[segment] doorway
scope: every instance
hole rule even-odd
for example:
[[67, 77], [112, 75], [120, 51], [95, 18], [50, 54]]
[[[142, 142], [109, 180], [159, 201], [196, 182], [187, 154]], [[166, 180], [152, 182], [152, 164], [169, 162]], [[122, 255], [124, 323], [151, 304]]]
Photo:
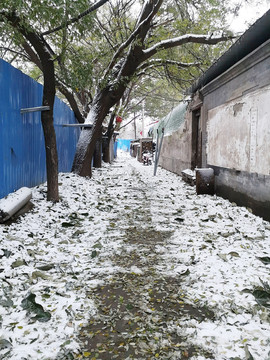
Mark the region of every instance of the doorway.
[[192, 151], [191, 166], [193, 170], [197, 167], [197, 168], [201, 168], [202, 166], [202, 134], [201, 117], [201, 113], [200, 108], [199, 110], [193, 111], [192, 114]]

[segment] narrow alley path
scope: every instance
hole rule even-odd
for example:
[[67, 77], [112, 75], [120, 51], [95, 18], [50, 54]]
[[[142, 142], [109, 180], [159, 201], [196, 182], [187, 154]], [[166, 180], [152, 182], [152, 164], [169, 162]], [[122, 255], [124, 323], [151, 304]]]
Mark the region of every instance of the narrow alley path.
[[[116, 272], [108, 277], [105, 282], [90, 291], [89, 296], [96, 302], [98, 311], [90, 320], [89, 324], [82, 329], [80, 339], [84, 343], [86, 356], [93, 359], [197, 359], [216, 359], [216, 350], [219, 346], [214, 335], [203, 337], [198, 341], [196, 334], [196, 324], [206, 323], [208, 328], [214, 329], [225, 325], [221, 319], [225, 315], [216, 311], [222, 301], [233, 307], [233, 293], [224, 295], [222, 286], [229, 282], [224, 264], [235, 260], [240, 257], [238, 244], [234, 244], [232, 237], [242, 232], [236, 226], [243, 226], [233, 214], [239, 213], [239, 209], [223, 200], [209, 197], [196, 197], [194, 188], [179, 181], [179, 177], [175, 177], [173, 182], [170, 174], [160, 169], [165, 179], [161, 181], [152, 177], [153, 167], [146, 167], [134, 161], [129, 169], [123, 164], [113, 164], [114, 169], [118, 169], [117, 176], [105, 179], [105, 191], [100, 198], [101, 203], [106, 203], [106, 199], [111, 199], [111, 204], [120, 204], [121, 209], [113, 209], [108, 229], [108, 239], [121, 243], [115, 253], [110, 259], [112, 267], [118, 268]], [[211, 296], [207, 299], [205, 292], [196, 292], [201, 286], [198, 282], [207, 276], [208, 271], [213, 271], [212, 280], [217, 279], [216, 289], [209, 286]], [[217, 269], [205, 267], [202, 262], [200, 270], [191, 274], [201, 258], [200, 253], [208, 251], [207, 257], [216, 254]], [[264, 228], [245, 228], [244, 238], [250, 237], [250, 241], [263, 238]], [[227, 345], [229, 350], [231, 338], [230, 329], [223, 328], [216, 332], [228, 332]], [[243, 341], [242, 346], [248, 359], [251, 359], [247, 344]], [[221, 249], [216, 249], [215, 242], [219, 237], [221, 241]], [[241, 209], [243, 218], [250, 218], [247, 210]], [[241, 305], [241, 309], [234, 311], [241, 314], [245, 306]], [[189, 294], [189, 287], [195, 285], [193, 291]], [[221, 274], [226, 276], [219, 284]], [[101, 266], [103, 260], [102, 255], [97, 262], [101, 261]], [[250, 246], [249, 241], [245, 248]], [[189, 330], [185, 329], [187, 323]]]
[[181, 177], [159, 168], [157, 176], [153, 177], [153, 166], [145, 166], [127, 154], [121, 154], [114, 163], [94, 170], [92, 179], [84, 178], [69, 173], [60, 175], [61, 202], [55, 204], [45, 201], [47, 186], [41, 185], [33, 189], [33, 209], [15, 222], [0, 225], [0, 358], [10, 360], [105, 360], [202, 359], [229, 360], [270, 360], [270, 223], [221, 198], [205, 195], [197, 196], [194, 188], [182, 182]]

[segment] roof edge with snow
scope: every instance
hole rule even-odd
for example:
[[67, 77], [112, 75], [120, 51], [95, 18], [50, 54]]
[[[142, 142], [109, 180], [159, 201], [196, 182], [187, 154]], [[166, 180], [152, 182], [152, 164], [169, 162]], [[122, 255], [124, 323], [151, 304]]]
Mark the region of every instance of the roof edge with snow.
[[203, 87], [223, 73], [242, 59], [260, 46], [267, 41], [270, 37], [270, 10], [269, 10], [260, 18], [238, 39], [217, 61], [188, 89], [188, 94], [192, 94]]

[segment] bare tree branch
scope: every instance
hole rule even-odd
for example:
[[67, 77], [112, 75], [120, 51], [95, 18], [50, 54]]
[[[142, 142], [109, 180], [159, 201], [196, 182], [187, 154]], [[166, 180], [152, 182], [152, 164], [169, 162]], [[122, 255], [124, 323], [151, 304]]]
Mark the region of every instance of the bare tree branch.
[[42, 33], [41, 35], [48, 35], [58, 31], [69, 26], [71, 24], [77, 22], [82, 18], [86, 16], [92, 12], [96, 10], [110, 0], [100, 0], [92, 6], [87, 10], [75, 17], [61, 25], [55, 28]]
[[135, 120], [137, 119], [135, 118], [137, 118], [141, 115], [137, 115], [135, 116], [127, 123], [123, 125], [119, 128], [119, 131], [123, 128], [125, 127]]
[[147, 16], [146, 17], [144, 9], [146, 9], [146, 6], [149, 5], [149, 1], [145, 4], [140, 17], [141, 21], [138, 22], [136, 28], [126, 41], [123, 43], [121, 45], [118, 49], [114, 55], [110, 64], [109, 65], [105, 74], [105, 77], [114, 66], [119, 58], [121, 54], [143, 30], [143, 34], [141, 34], [140, 39], [143, 40], [143, 39], [146, 35], [150, 25], [147, 27], [147, 31], [145, 30], [146, 24], [149, 24], [162, 4], [163, 0], [159, 0]]
[[42, 71], [42, 65], [38, 55], [37, 54], [32, 48], [25, 40], [24, 43], [22, 45], [23, 48], [28, 55], [29, 59]]
[[144, 53], [144, 60], [145, 60], [151, 57], [157, 53], [158, 51], [167, 49], [183, 45], [189, 43], [206, 44], [210, 45], [214, 45], [220, 42], [225, 42], [223, 41], [231, 40], [235, 38], [234, 36], [228, 36], [224, 35], [220, 36], [204, 35], [191, 34], [187, 34], [182, 36], [165, 40], [162, 41], [143, 51]]
[[200, 63], [196, 62], [192, 63], [185, 63], [167, 59], [152, 59], [147, 62], [141, 64], [137, 69], [139, 71], [158, 66], [165, 66], [172, 65], [176, 66], [180, 68], [196, 67], [200, 66]]
[[28, 61], [32, 60], [25, 54], [21, 52], [11, 49], [10, 48], [1, 46], [0, 49], [2, 50], [6, 50], [4, 51], [12, 53], [21, 57], [23, 57]]
[[96, 21], [102, 33], [102, 34], [105, 38], [110, 46], [113, 50], [114, 52], [115, 50], [115, 46], [112, 42], [109, 35], [108, 34], [109, 32], [99, 19], [100, 18], [96, 17]]
[[68, 88], [61, 83], [60, 80], [56, 79], [56, 85], [58, 90], [65, 96], [69, 103], [73, 111], [78, 122], [79, 123], [84, 123], [85, 120], [80, 111], [77, 103], [72, 92], [68, 90]]

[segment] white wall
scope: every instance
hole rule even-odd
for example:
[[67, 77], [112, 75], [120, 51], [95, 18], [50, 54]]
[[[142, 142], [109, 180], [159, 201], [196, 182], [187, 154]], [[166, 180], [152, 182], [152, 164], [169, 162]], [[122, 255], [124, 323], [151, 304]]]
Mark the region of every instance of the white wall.
[[211, 165], [266, 175], [270, 175], [270, 85], [243, 96], [242, 97], [221, 105], [208, 111], [207, 140], [207, 163]]

